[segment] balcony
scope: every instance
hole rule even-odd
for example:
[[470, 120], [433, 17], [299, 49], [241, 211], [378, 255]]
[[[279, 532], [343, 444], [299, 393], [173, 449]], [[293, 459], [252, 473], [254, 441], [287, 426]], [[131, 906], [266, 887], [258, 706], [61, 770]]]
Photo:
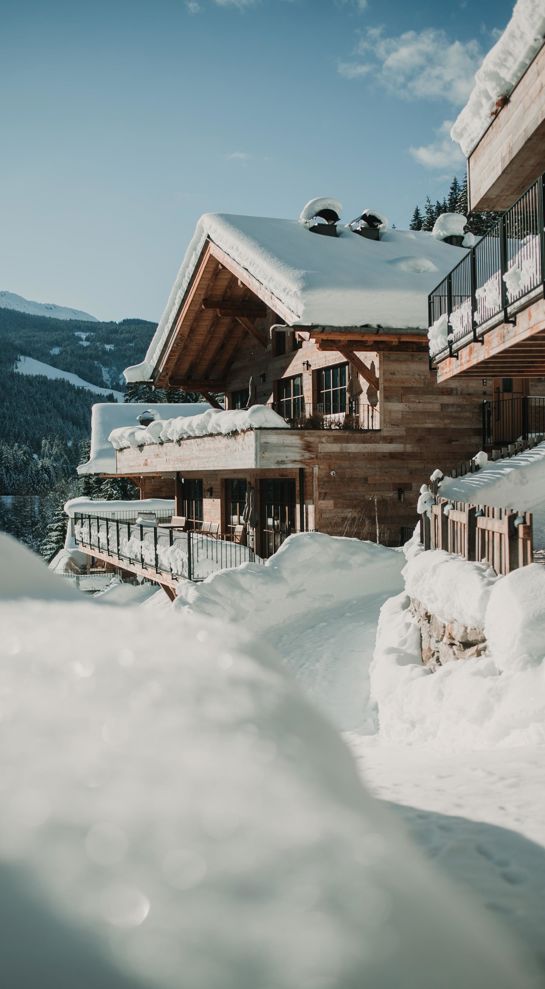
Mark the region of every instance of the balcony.
[[213, 533], [202, 521], [189, 522], [187, 530], [168, 523], [159, 514], [154, 518], [127, 518], [113, 510], [108, 516], [75, 512], [73, 522], [74, 539], [78, 548], [110, 565], [174, 589], [179, 578], [197, 582], [218, 571], [233, 568], [248, 562], [263, 562], [251, 548], [217, 532]]
[[289, 408], [279, 403], [272, 406], [291, 428], [261, 428], [249, 429], [239, 433], [215, 434], [185, 438], [177, 442], [159, 442], [138, 447], [129, 447], [119, 450], [116, 455], [116, 471], [118, 475], [126, 476], [180, 471], [198, 473], [209, 471], [219, 471], [226, 475], [232, 472], [281, 469], [298, 469], [316, 461], [320, 432], [357, 433], [364, 442], [364, 434], [380, 430], [380, 415], [374, 407], [357, 399], [344, 399], [340, 402], [305, 405], [303, 398], [294, 400]]
[[501, 218], [491, 231], [476, 244], [429, 296], [430, 358], [433, 367], [437, 368], [439, 381], [461, 374], [479, 376], [511, 376], [534, 377], [545, 375], [545, 308], [543, 304], [543, 286], [545, 273], [544, 182], [542, 175]]

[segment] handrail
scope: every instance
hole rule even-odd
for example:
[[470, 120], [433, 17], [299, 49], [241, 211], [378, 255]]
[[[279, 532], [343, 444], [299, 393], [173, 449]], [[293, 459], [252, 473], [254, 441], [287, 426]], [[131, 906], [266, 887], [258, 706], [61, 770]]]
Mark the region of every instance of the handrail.
[[483, 336], [499, 321], [514, 322], [512, 316], [514, 309], [539, 290], [543, 292], [545, 279], [544, 180], [543, 174], [520, 196], [498, 221], [435, 287], [428, 297], [428, 313], [430, 330], [436, 328], [434, 341], [432, 332], [430, 340], [430, 359], [433, 367], [457, 353], [470, 342], [483, 342]]
[[247, 562], [263, 563], [252, 547], [204, 532], [199, 529], [177, 530], [167, 525], [132, 521], [86, 513], [74, 513], [74, 534], [76, 545], [93, 549], [121, 565], [126, 564], [153, 579], [153, 575], [164, 575], [172, 579], [182, 578], [195, 582], [203, 580], [211, 573], [225, 569], [231, 569]]

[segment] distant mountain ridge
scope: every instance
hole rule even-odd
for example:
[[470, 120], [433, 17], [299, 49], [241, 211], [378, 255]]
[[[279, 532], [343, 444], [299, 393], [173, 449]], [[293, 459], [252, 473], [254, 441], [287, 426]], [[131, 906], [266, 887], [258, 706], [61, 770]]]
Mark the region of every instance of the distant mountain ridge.
[[[63, 318], [56, 316], [37, 314], [6, 307], [5, 302], [8, 293], [4, 293], [0, 307], [0, 347], [16, 357], [26, 357], [77, 376], [85, 381], [102, 388], [124, 390], [123, 369], [142, 360], [157, 325], [141, 319], [128, 319], [117, 322], [104, 322], [92, 320], [85, 313], [85, 318]], [[77, 310], [66, 310], [73, 313]]]
[[42, 303], [27, 299], [17, 294], [2, 290], [0, 293], [0, 308], [5, 308], [38, 316], [51, 317], [64, 320], [76, 320], [88, 322], [97, 322], [96, 317], [85, 312], [68, 307], [59, 306], [52, 303]]

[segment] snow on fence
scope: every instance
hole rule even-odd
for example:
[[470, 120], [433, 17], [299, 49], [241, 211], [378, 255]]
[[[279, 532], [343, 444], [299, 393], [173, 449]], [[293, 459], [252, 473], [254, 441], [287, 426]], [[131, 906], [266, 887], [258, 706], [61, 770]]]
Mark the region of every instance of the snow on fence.
[[480, 340], [488, 327], [488, 323], [508, 320], [510, 309], [542, 286], [545, 274], [544, 265], [545, 244], [543, 202], [545, 193], [544, 175], [536, 181], [452, 270], [429, 296], [429, 338], [431, 359], [439, 362], [457, 353], [458, 349], [472, 340]]
[[506, 575], [513, 570], [533, 562], [532, 513], [491, 506], [477, 506], [462, 502], [452, 502], [445, 498], [438, 498], [437, 503], [430, 506], [429, 511], [422, 513], [420, 523], [420, 538], [425, 550], [441, 549], [470, 561], [487, 562], [498, 575]]
[[263, 562], [250, 547], [193, 529], [186, 531], [170, 526], [77, 513], [74, 516], [74, 537], [78, 546], [94, 549], [112, 560], [140, 570], [149, 571], [150, 577], [163, 575], [173, 579], [183, 578], [193, 581], [199, 581], [220, 570], [235, 568], [246, 562]]

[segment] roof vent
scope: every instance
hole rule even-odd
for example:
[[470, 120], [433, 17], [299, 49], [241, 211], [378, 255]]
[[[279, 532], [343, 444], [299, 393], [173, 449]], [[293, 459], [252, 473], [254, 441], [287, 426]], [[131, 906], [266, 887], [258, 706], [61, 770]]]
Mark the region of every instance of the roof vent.
[[465, 246], [463, 242], [465, 238], [467, 222], [467, 218], [463, 215], [459, 213], [443, 213], [436, 220], [431, 234], [437, 239], [454, 246], [460, 247]]
[[142, 428], [145, 428], [151, 424], [156, 418], [154, 413], [149, 410], [146, 410], [140, 414], [137, 418], [139, 423]]
[[382, 233], [386, 231], [389, 225], [388, 220], [384, 215], [375, 210], [365, 209], [360, 216], [350, 222], [349, 229], [361, 236], [368, 239], [379, 240]]
[[299, 222], [305, 226], [312, 232], [328, 236], [338, 236], [337, 225], [339, 221], [342, 210], [342, 205], [338, 200], [328, 197], [321, 197], [310, 200], [305, 206], [299, 217]]

